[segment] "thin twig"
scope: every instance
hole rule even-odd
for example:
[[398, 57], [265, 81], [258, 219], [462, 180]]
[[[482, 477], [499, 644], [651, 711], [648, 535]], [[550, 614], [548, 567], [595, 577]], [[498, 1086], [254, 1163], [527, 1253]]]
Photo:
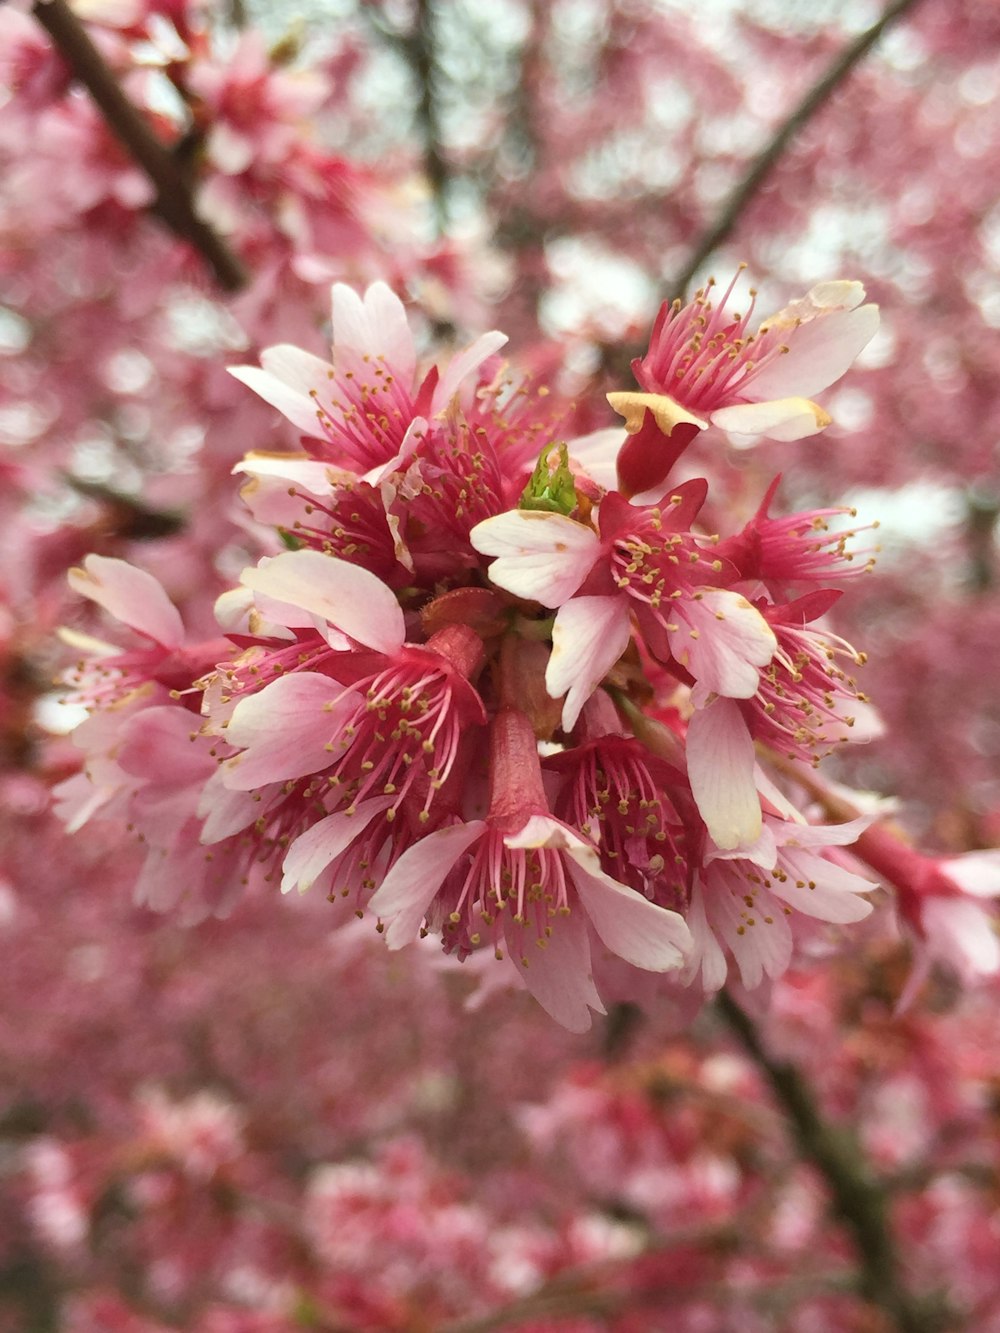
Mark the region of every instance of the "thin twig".
[[32, 11], [78, 80], [86, 87], [111, 130], [156, 187], [156, 199], [152, 209], [166, 225], [201, 254], [224, 291], [235, 292], [246, 286], [248, 277], [241, 263], [210, 225], [195, 213], [189, 176], [170, 150], [163, 144], [125, 94], [83, 26], [64, 0], [38, 0]]
[[804, 1076], [793, 1064], [771, 1057], [751, 1019], [724, 990], [716, 1002], [719, 1012], [763, 1074], [775, 1096], [789, 1118], [801, 1156], [818, 1170], [828, 1186], [835, 1210], [855, 1241], [860, 1271], [860, 1292], [872, 1303], [887, 1313], [898, 1333], [928, 1333], [956, 1327], [952, 1319], [935, 1300], [919, 1300], [904, 1287], [888, 1216], [886, 1193], [868, 1165], [859, 1143], [849, 1134], [825, 1122]]
[[913, 7], [917, 0], [893, 0], [878, 21], [845, 47], [778, 128], [733, 190], [715, 221], [703, 234], [684, 268], [670, 283], [668, 294], [671, 298], [683, 296], [694, 275], [705, 261], [730, 234], [747, 206], [789, 145], [878, 40], [888, 27]]

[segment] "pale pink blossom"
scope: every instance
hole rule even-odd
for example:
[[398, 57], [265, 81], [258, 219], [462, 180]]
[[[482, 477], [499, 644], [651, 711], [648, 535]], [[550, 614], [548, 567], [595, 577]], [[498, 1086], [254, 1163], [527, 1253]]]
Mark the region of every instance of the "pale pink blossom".
[[915, 965], [900, 1004], [909, 1005], [935, 962], [955, 972], [965, 986], [972, 985], [1000, 972], [1000, 941], [997, 934], [997, 911], [987, 901], [1000, 898], [1000, 850], [975, 851], [953, 856], [929, 856], [908, 845], [885, 824], [876, 824], [860, 837], [856, 853], [889, 882], [895, 890], [899, 915], [915, 942]]
[[[453, 359], [442, 375], [435, 368], [418, 380], [416, 351], [403, 304], [385, 283], [375, 282], [361, 298], [346, 284], [335, 284], [332, 291], [333, 365], [287, 343], [267, 348], [261, 354], [261, 367], [233, 367], [230, 372], [282, 413], [311, 441], [310, 451], [315, 458], [374, 484], [401, 466], [414, 451], [427, 428], [427, 420], [444, 412], [457, 394], [471, 395], [471, 378], [508, 339], [497, 331], [485, 334]], [[291, 480], [306, 480], [294, 471], [302, 466], [292, 458]], [[252, 455], [242, 466], [252, 473], [255, 465]]]
[[726, 308], [740, 273], [715, 305], [710, 297], [712, 281], [687, 305], [663, 303], [654, 325], [647, 354], [632, 364], [643, 393], [611, 393], [608, 400], [626, 418], [627, 428], [637, 433], [648, 410], [667, 436], [678, 425], [706, 429], [710, 424], [727, 431], [791, 441], [817, 433], [830, 423], [830, 416], [810, 398], [839, 379], [878, 330], [878, 309], [873, 304], [861, 305], [866, 291], [860, 282], [834, 281], [820, 284], [751, 330], [756, 297], [752, 290], [745, 315], [730, 314]]
[[483, 554], [497, 557], [489, 567], [491, 581], [510, 592], [558, 609], [553, 628], [553, 648], [546, 674], [546, 685], [553, 698], [565, 697], [563, 728], [571, 731], [587, 698], [622, 654], [631, 638], [633, 614], [651, 650], [663, 661], [676, 666], [682, 679], [694, 681], [696, 705], [713, 695], [748, 699], [757, 691], [760, 671], [770, 662], [778, 642], [763, 616], [740, 592], [716, 585], [724, 570], [707, 542], [691, 533], [690, 527], [704, 499], [705, 483], [689, 482], [675, 488], [660, 507], [635, 508], [613, 492], [604, 498], [598, 513], [598, 530], [560, 514], [517, 509], [487, 520], [472, 530], [472, 544]]
[[463, 956], [489, 941], [498, 952], [510, 952], [525, 985], [549, 1013], [574, 1032], [590, 1027], [590, 1010], [604, 1011], [591, 974], [591, 931], [609, 951], [641, 969], [662, 972], [680, 967], [687, 944], [687, 929], [680, 915], [657, 906], [602, 871], [595, 847], [549, 813], [533, 734], [525, 715], [507, 710], [496, 715], [491, 735], [491, 796], [488, 817], [442, 827], [411, 847], [396, 862], [371, 900], [370, 908], [384, 918], [389, 948], [403, 948], [423, 929], [440, 931], [445, 948]]
[[709, 844], [702, 866], [696, 877], [686, 918], [695, 944], [681, 976], [689, 984], [698, 979], [706, 991], [714, 992], [724, 985], [729, 968], [727, 957], [735, 960], [742, 984], [750, 990], [785, 973], [792, 958], [797, 916], [838, 924], [862, 921], [872, 910], [872, 904], [862, 896], [877, 886], [822, 855], [826, 849], [853, 844], [870, 821], [865, 818], [841, 825], [817, 826], [765, 814], [759, 843], [749, 854], [718, 851]]

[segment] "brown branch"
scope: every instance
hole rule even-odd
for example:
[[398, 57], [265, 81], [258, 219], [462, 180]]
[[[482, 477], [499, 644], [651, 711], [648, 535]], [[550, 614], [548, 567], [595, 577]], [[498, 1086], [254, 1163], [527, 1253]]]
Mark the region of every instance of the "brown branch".
[[829, 1190], [835, 1210], [855, 1242], [859, 1264], [861, 1294], [887, 1314], [898, 1333], [939, 1333], [956, 1327], [953, 1314], [945, 1311], [936, 1299], [918, 1299], [907, 1290], [900, 1276], [898, 1256], [889, 1222], [885, 1190], [871, 1170], [855, 1137], [825, 1122], [806, 1080], [794, 1065], [771, 1057], [750, 1017], [724, 991], [718, 996], [717, 1009], [765, 1078], [790, 1121], [801, 1156], [821, 1174]]
[[416, 122], [422, 143], [423, 168], [431, 195], [435, 219], [439, 233], [445, 232], [448, 220], [448, 195], [452, 171], [444, 151], [440, 104], [441, 67], [437, 57], [439, 12], [436, 0], [416, 0], [411, 28], [405, 32], [390, 24], [375, 6], [364, 5], [363, 12], [373, 30], [409, 67], [417, 86]]
[[155, 186], [157, 196], [152, 210], [171, 230], [201, 254], [224, 291], [235, 292], [246, 286], [248, 277], [241, 263], [210, 225], [195, 213], [189, 177], [177, 159], [160, 140], [127, 97], [78, 18], [64, 0], [38, 0], [32, 11], [76, 77], [86, 88], [104, 116], [107, 125]]
[[756, 194], [789, 145], [879, 39], [888, 27], [913, 7], [917, 0], [893, 0], [877, 22], [845, 47], [778, 128], [731, 193], [716, 220], [702, 236], [684, 268], [669, 286], [668, 297], [683, 297], [695, 273], [705, 261], [731, 233], [747, 205]]
[[[640, 1310], [669, 1308], [671, 1314], [687, 1304], [710, 1303], [732, 1309], [735, 1299], [732, 1286], [725, 1282], [699, 1282], [680, 1286], [672, 1282], [636, 1287], [628, 1281], [627, 1264], [615, 1261], [560, 1273], [534, 1292], [486, 1314], [443, 1324], [439, 1333], [499, 1333], [525, 1324], [590, 1316], [604, 1322], [622, 1314], [635, 1316]], [[857, 1290], [851, 1273], [839, 1271], [800, 1274], [741, 1292], [738, 1300], [745, 1309], [764, 1311], [787, 1308], [805, 1299], [834, 1294], [852, 1294]], [[601, 1287], [600, 1282], [617, 1279], [617, 1287]], [[710, 1246], [714, 1239], [706, 1234], [703, 1242]], [[727, 1231], [722, 1239], [732, 1242], [732, 1237]]]
[[437, 58], [437, 9], [432, 0], [417, 0], [414, 30], [408, 39], [409, 57], [418, 82], [419, 94], [417, 113], [422, 130], [424, 170], [431, 190], [438, 230], [444, 233], [448, 220], [448, 197], [450, 170], [444, 154], [440, 110], [439, 84], [441, 73]]

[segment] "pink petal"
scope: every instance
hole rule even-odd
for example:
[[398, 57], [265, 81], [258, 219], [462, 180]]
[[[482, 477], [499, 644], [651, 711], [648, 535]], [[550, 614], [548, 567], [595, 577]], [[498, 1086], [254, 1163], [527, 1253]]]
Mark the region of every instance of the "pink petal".
[[428, 909], [444, 880], [459, 857], [487, 828], [481, 820], [442, 828], [422, 839], [407, 850], [392, 867], [370, 901], [369, 908], [388, 923], [385, 940], [391, 950], [403, 948], [415, 938]]
[[343, 752], [338, 740], [345, 720], [358, 707], [358, 696], [323, 674], [299, 671], [276, 679], [256, 693], [238, 701], [227, 727], [226, 740], [245, 751], [224, 762], [225, 786], [245, 791], [272, 783], [301, 777], [325, 769]]
[[759, 687], [759, 669], [768, 665], [777, 647], [777, 639], [762, 615], [740, 594], [724, 589], [705, 588], [690, 596], [677, 599], [672, 603], [671, 612], [676, 629], [671, 631], [670, 647], [675, 658], [688, 668], [697, 681], [693, 696], [699, 706], [712, 693], [731, 698], [751, 698]]
[[681, 967], [692, 942], [689, 929], [681, 916], [651, 902], [635, 891], [619, 883], [598, 869], [589, 868], [573, 853], [567, 864], [581, 901], [598, 936], [612, 953], [640, 969], [661, 972]]
[[591, 529], [562, 515], [528, 510], [514, 510], [483, 521], [471, 530], [470, 539], [474, 548], [485, 555], [499, 557], [490, 565], [489, 576], [493, 583], [517, 596], [536, 601], [547, 607], [558, 607], [570, 598], [584, 582], [600, 553], [600, 539]]
[[200, 841], [205, 846], [220, 841], [246, 829], [262, 814], [264, 806], [248, 792], [230, 790], [223, 784], [224, 772], [219, 766], [204, 784], [197, 807], [197, 815], [203, 820]]
[[813, 918], [837, 924], [854, 923], [867, 917], [873, 909], [872, 903], [857, 895], [874, 890], [878, 886], [829, 861], [806, 852], [786, 849], [781, 859], [788, 876], [782, 879], [773, 878], [769, 886], [771, 894], [789, 904], [793, 909]]
[[358, 838], [375, 818], [392, 804], [392, 796], [384, 796], [362, 803], [351, 814], [346, 811], [337, 812], [322, 819], [293, 841], [284, 858], [281, 889], [284, 894], [296, 886], [300, 893], [307, 891], [323, 871]]
[[792, 935], [785, 915], [766, 892], [757, 891], [752, 908], [724, 883], [714, 884], [710, 878], [705, 889], [705, 906], [708, 919], [714, 931], [724, 939], [737, 963], [743, 985], [749, 989], [759, 987], [765, 976], [777, 978], [786, 971], [791, 960], [793, 945]]
[[703, 891], [700, 881], [696, 881], [692, 891], [686, 919], [692, 938], [692, 948], [681, 975], [684, 984], [690, 984], [700, 971], [702, 975], [702, 986], [706, 992], [713, 993], [721, 989], [726, 980], [728, 969], [725, 955], [707, 919]]
[[414, 417], [407, 428], [398, 450], [392, 458], [375, 466], [362, 475], [359, 480], [375, 488], [392, 473], [402, 468], [416, 451], [426, 436], [428, 429], [428, 424], [424, 417]]
[[381, 357], [407, 389], [411, 387], [416, 365], [412, 335], [401, 299], [382, 281], [370, 285], [362, 299], [347, 285], [338, 282], [332, 289], [333, 354], [347, 350], [377, 359]]
[[115, 756], [122, 769], [133, 776], [155, 781], [159, 787], [182, 787], [201, 784], [214, 773], [216, 765], [203, 738], [198, 744], [198, 721], [187, 709], [174, 705], [164, 705], [145, 709], [128, 718], [121, 728]]
[[738, 706], [730, 700], [718, 698], [705, 708], [696, 711], [688, 724], [687, 741], [687, 767], [693, 795], [714, 842], [723, 852], [750, 846], [760, 837], [762, 826], [761, 808], [754, 778], [755, 754], [752, 740]]
[[185, 633], [180, 615], [167, 596], [157, 579], [148, 573], [121, 560], [92, 554], [85, 558], [82, 567], [69, 570], [68, 580], [74, 591], [96, 602], [121, 622], [166, 648], [178, 648], [184, 643]]
[[483, 334], [471, 345], [452, 359], [433, 392], [431, 406], [431, 415], [437, 415], [446, 409], [466, 378], [473, 374], [486, 360], [508, 342], [508, 336], [496, 330]]
[[[551, 1017], [572, 1032], [585, 1032], [591, 1027], [591, 1010], [602, 1014], [606, 1012], [595, 986], [591, 971], [590, 949], [585, 920], [580, 912], [557, 917], [544, 949], [536, 946], [528, 956], [527, 967], [511, 953], [518, 974], [528, 990]], [[524, 937], [516, 936], [512, 939], [516, 947], [520, 947]]]
[[301, 550], [280, 554], [261, 566], [244, 570], [241, 580], [245, 585], [270, 597], [320, 616], [337, 629], [359, 643], [389, 655], [395, 655], [403, 644], [405, 632], [403, 613], [392, 591], [376, 576], [364, 568], [313, 550]]
[[575, 598], [561, 606], [555, 619], [552, 635], [552, 648], [545, 676], [546, 688], [552, 699], [567, 695], [562, 717], [562, 728], [568, 732], [574, 727], [584, 705], [608, 672], [629, 646], [631, 630], [627, 599], [620, 596]]

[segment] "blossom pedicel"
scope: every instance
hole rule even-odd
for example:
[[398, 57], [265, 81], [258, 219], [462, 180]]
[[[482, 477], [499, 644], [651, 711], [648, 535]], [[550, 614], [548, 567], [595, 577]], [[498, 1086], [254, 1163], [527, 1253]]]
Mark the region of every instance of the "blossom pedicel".
[[838, 745], [870, 738], [878, 726], [852, 672], [863, 656], [821, 624], [838, 591], [818, 585], [856, 573], [854, 532], [830, 532], [836, 509], [772, 519], [773, 486], [748, 526], [730, 535], [710, 533], [699, 518], [711, 497], [705, 479], [671, 480], [672, 466], [697, 434], [721, 428], [794, 438], [823, 426], [827, 416], [803, 397], [838, 379], [878, 325], [858, 283], [825, 283], [749, 333], [750, 314], [731, 318], [700, 294], [689, 308], [663, 307], [636, 373], [644, 392], [610, 395], [627, 420], [615, 489], [597, 483], [596, 438], [566, 441], [548, 395], [514, 383], [497, 356], [506, 339], [489, 332], [443, 367], [420, 372], [403, 305], [378, 282], [363, 295], [334, 286], [332, 362], [285, 345], [233, 373], [286, 416], [300, 433], [300, 452], [249, 454], [243, 495], [255, 519], [279, 531], [286, 549], [261, 559], [216, 606], [224, 640], [189, 645], [178, 615], [151, 577], [118, 561], [89, 557], [73, 586], [126, 624], [146, 647], [126, 652], [86, 643], [75, 683], [94, 713], [77, 734], [86, 755], [83, 773], [64, 785], [63, 802], [75, 827], [98, 814], [124, 820], [148, 846], [139, 897], [160, 908], [182, 895], [187, 917], [225, 913], [251, 879], [324, 892], [345, 914], [372, 915], [393, 949], [430, 932], [459, 961], [484, 948], [560, 1022], [581, 1031], [603, 1007], [598, 983], [627, 994], [626, 969], [665, 974], [665, 984], [718, 990], [734, 964], [747, 987], [781, 975], [809, 922], [854, 922], [869, 913], [872, 884], [842, 851], [871, 821], [816, 825], [794, 802], [810, 790], [796, 779]]

